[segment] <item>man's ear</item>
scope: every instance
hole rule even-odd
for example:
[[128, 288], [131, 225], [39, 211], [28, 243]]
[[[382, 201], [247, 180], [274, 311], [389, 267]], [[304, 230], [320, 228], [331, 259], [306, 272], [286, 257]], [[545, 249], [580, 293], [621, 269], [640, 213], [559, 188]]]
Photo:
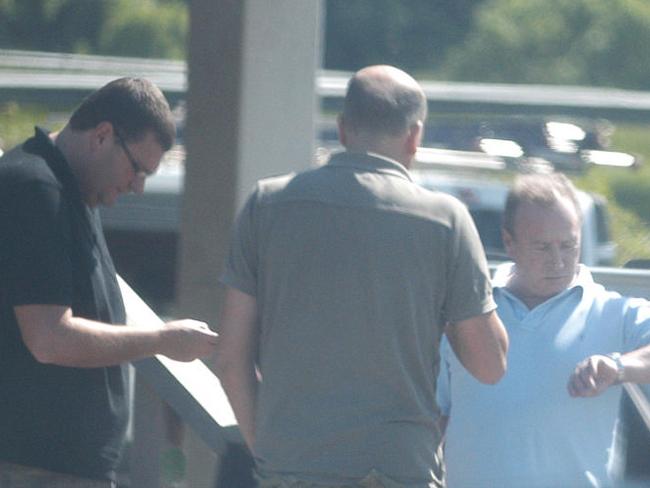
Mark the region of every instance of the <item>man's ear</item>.
[[406, 142], [406, 151], [409, 156], [414, 156], [421, 142], [423, 131], [423, 125], [422, 121], [418, 121], [410, 127], [408, 131]]
[[93, 129], [91, 129], [91, 144], [93, 149], [97, 149], [101, 147], [108, 142], [112, 142], [112, 139], [114, 135], [114, 129], [112, 123], [107, 121], [102, 121]]

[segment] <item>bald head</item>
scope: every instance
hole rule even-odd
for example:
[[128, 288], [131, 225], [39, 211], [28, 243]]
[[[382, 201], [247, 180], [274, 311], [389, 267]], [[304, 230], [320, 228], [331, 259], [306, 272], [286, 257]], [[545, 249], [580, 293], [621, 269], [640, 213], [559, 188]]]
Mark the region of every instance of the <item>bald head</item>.
[[368, 66], [357, 72], [349, 82], [344, 104], [343, 119], [348, 129], [378, 136], [399, 136], [405, 133], [413, 126], [419, 122], [424, 123], [427, 111], [426, 98], [420, 86], [410, 75], [394, 67], [385, 65]]

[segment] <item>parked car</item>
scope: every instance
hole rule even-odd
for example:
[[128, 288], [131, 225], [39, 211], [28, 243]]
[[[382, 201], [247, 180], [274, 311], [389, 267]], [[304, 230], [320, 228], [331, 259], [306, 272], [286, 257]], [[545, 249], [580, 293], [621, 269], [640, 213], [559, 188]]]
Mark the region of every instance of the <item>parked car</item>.
[[[412, 171], [415, 181], [427, 188], [451, 194], [466, 204], [473, 218], [489, 260], [508, 260], [501, 236], [501, 225], [509, 184], [505, 181], [488, 178], [446, 173], [434, 170], [424, 170]], [[581, 262], [590, 266], [602, 266], [611, 265], [615, 258], [616, 246], [611, 237], [606, 200], [601, 196], [579, 191], [578, 197], [583, 215], [581, 252]]]
[[510, 165], [517, 165], [530, 160], [543, 161], [560, 171], [569, 172], [585, 171], [591, 165], [605, 165], [629, 167], [640, 164], [639, 159], [634, 155], [609, 149], [611, 137], [614, 131], [614, 126], [606, 120], [574, 120], [533, 116], [492, 116], [480, 118], [459, 117], [453, 118], [436, 118], [427, 123], [423, 140], [425, 146], [457, 150], [482, 152], [495, 156], [502, 156]]

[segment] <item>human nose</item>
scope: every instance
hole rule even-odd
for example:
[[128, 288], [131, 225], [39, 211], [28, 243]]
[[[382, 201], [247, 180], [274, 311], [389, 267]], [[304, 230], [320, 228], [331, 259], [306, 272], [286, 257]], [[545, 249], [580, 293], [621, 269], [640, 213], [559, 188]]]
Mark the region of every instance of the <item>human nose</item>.
[[559, 246], [553, 245], [549, 249], [549, 258], [551, 265], [555, 268], [563, 268], [565, 265], [564, 258], [561, 250]]

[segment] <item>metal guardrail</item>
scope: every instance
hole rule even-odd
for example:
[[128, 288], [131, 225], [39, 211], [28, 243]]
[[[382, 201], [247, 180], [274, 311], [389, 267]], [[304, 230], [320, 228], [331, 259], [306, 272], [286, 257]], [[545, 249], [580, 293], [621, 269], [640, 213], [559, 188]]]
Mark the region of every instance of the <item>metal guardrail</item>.
[[638, 297], [644, 298], [650, 300], [650, 270], [640, 269], [619, 268], [605, 267], [591, 267], [590, 269], [595, 282], [602, 284], [606, 289], [617, 291], [623, 296]]
[[[154, 357], [136, 361], [134, 365], [136, 370], [157, 393], [159, 397], [172, 407], [177, 413], [202, 439], [215, 453], [221, 451], [228, 442], [242, 442], [234, 414], [218, 379], [202, 361], [183, 362], [175, 361], [164, 356], [159, 355]], [[162, 324], [161, 320], [142, 300], [124, 280], [118, 277], [120, 287], [127, 312], [127, 324]]]
[[157, 60], [123, 57], [107, 57], [103, 56], [5, 50], [0, 50], [0, 89], [26, 89], [41, 90], [45, 89], [68, 90], [93, 90], [118, 77], [127, 76], [147, 77], [164, 91], [171, 92], [186, 92], [186, 66], [184, 62], [171, 60]]
[[[241, 441], [236, 427], [236, 421], [230, 405], [218, 379], [202, 361], [179, 362], [160, 355], [135, 362], [136, 371], [144, 376], [148, 383], [153, 386], [163, 400], [170, 404], [185, 421], [202, 437], [206, 444], [216, 451], [220, 449], [225, 441]], [[650, 298], [650, 271], [613, 268], [596, 267], [591, 269], [595, 281], [602, 283], [607, 289], [615, 290], [624, 295]], [[161, 320], [139, 297], [123, 279], [119, 278], [120, 287], [127, 311], [127, 323], [150, 324], [161, 324]]]
[[[523, 112], [563, 113], [574, 115], [650, 121], [650, 92], [618, 89], [576, 86], [511, 84], [467, 83], [422, 80], [421, 84], [430, 102], [439, 110], [454, 112]], [[123, 76], [141, 76], [149, 78], [167, 92], [178, 96], [183, 94], [187, 88], [187, 67], [185, 61], [39, 52], [35, 51], [0, 50], [0, 95], [7, 90], [93, 90], [115, 78]], [[315, 89], [324, 102], [325, 106], [336, 107], [341, 103], [351, 72], [318, 70]]]
[[[156, 356], [135, 362], [136, 370], [158, 394], [160, 398], [170, 405], [177, 413], [202, 439], [213, 452], [221, 452], [231, 442], [243, 442], [232, 410], [218, 378], [199, 360], [186, 363], [172, 360], [163, 356]], [[594, 279], [609, 289], [615, 290], [624, 295], [650, 297], [650, 271], [612, 268], [591, 268]], [[150, 324], [159, 324], [161, 321], [156, 315], [138, 296], [125, 281], [118, 277], [119, 284], [127, 311], [127, 323]], [[644, 393], [638, 385], [626, 383], [623, 385], [646, 427], [650, 428], [650, 405]]]
[[650, 403], [641, 389], [638, 384], [627, 383], [623, 383], [623, 387], [628, 394], [631, 400], [635, 406], [638, 412], [640, 417], [648, 430], [650, 430]]
[[164, 72], [176, 73], [184, 75], [187, 64], [183, 61], [129, 57], [92, 55], [15, 50], [0, 49], [0, 69], [41, 70], [59, 70], [89, 72], [133, 71]]

